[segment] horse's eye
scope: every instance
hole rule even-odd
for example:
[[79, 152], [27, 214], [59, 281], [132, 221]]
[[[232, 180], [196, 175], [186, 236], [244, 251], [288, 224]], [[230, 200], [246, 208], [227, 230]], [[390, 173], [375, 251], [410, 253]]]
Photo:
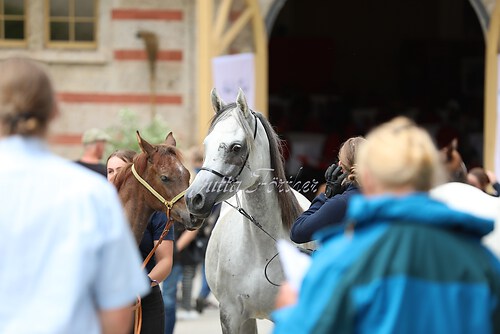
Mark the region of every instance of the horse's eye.
[[232, 144], [230, 148], [231, 152], [236, 153], [240, 152], [242, 148], [243, 147], [239, 144]]
[[169, 180], [167, 176], [163, 175], [161, 175], [160, 178], [162, 182], [167, 182]]

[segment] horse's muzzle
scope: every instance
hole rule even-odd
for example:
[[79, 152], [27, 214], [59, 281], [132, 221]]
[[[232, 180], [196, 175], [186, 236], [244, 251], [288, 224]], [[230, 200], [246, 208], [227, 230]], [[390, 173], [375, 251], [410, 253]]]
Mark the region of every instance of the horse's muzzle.
[[208, 217], [210, 215], [212, 208], [215, 203], [211, 198], [202, 192], [187, 191], [185, 196], [186, 204], [189, 211], [194, 217], [203, 219]]
[[187, 230], [193, 231], [199, 229], [203, 224], [205, 219], [194, 216], [192, 214], [190, 215], [191, 219], [191, 225], [189, 226], [185, 226]]

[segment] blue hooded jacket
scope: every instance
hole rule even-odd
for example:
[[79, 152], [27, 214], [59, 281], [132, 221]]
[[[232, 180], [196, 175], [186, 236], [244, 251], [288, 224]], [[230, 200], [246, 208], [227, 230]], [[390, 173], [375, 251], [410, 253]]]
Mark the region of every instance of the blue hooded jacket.
[[352, 197], [349, 204], [346, 223], [342, 228], [336, 227], [326, 229], [315, 235], [321, 244], [320, 248], [313, 256], [313, 262], [303, 281], [297, 305], [276, 310], [273, 314], [275, 325], [274, 333], [280, 334], [307, 333], [440, 333], [500, 333], [500, 263], [489, 251], [480, 244], [480, 238], [493, 230], [493, 222], [450, 209], [445, 204], [431, 199], [425, 193], [415, 193], [404, 197], [383, 196], [369, 199], [359, 195]]

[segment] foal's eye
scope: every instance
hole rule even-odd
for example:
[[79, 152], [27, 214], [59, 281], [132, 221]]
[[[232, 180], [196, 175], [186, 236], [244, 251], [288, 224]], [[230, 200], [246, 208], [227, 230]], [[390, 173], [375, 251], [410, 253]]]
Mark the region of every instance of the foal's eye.
[[243, 147], [239, 144], [232, 144], [230, 148], [231, 152], [236, 153], [240, 152], [242, 148]]
[[163, 175], [161, 175], [160, 178], [162, 182], [167, 182], [169, 180], [167, 176]]

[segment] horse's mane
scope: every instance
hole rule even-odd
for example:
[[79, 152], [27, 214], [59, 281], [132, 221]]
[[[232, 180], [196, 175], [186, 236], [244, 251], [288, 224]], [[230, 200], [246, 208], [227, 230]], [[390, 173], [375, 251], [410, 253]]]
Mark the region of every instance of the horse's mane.
[[137, 171], [141, 173], [145, 170], [146, 166], [146, 161], [147, 159], [145, 153], [139, 153], [134, 158], [133, 163], [128, 163], [122, 168], [118, 172], [114, 177], [113, 182], [118, 192], [121, 188], [129, 178], [132, 174], [132, 164], [134, 164]]
[[[278, 185], [283, 188], [276, 189], [281, 213], [283, 225], [288, 231], [297, 217], [301, 214], [302, 210], [292, 190], [287, 181], [284, 167], [283, 148], [282, 141], [276, 133], [267, 119], [261, 113], [257, 112], [251, 111], [260, 121], [264, 128], [269, 142], [270, 154], [270, 163], [274, 178], [280, 181]], [[250, 127], [241, 112], [235, 112], [236, 118], [238, 122], [244, 130], [246, 136], [246, 140], [250, 151], [254, 148], [254, 142], [253, 137], [254, 129]], [[227, 118], [231, 110], [237, 107], [236, 103], [231, 103], [226, 105], [212, 118], [209, 129], [209, 133], [213, 130], [214, 126], [221, 120]]]

